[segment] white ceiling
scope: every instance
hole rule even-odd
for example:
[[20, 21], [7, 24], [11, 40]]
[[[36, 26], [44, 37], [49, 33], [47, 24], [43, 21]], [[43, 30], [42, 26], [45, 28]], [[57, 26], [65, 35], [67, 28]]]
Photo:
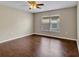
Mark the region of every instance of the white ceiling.
[[27, 2], [23, 1], [0, 1], [0, 5], [4, 5], [10, 7], [18, 9], [25, 11], [31, 12], [34, 13], [46, 11], [50, 10], [54, 10], [64, 8], [72, 7], [77, 5], [77, 1], [37, 1], [37, 3], [43, 3], [45, 5], [40, 8], [42, 9], [37, 9], [29, 10], [29, 4]]

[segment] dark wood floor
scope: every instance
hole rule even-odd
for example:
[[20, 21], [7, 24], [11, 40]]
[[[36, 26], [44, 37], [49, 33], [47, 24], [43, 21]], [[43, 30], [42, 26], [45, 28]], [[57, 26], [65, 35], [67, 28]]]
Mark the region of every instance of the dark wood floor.
[[78, 52], [77, 45], [75, 41], [71, 41], [58, 39], [49, 38], [36, 35], [32, 35], [32, 36], [25, 37], [15, 40], [14, 40], [0, 44], [0, 56], [4, 56], [8, 57], [9, 55], [9, 57], [13, 56], [17, 56], [21, 57], [25, 56], [30, 57], [28, 56], [39, 57], [65, 57], [63, 56], [70, 57], [74, 57], [78, 56]]

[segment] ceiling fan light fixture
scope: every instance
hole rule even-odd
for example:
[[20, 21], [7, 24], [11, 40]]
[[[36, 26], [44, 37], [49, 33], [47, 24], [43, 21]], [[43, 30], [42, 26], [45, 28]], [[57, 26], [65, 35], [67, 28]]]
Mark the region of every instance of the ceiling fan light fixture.
[[39, 4], [35, 1], [28, 1], [29, 5], [30, 3], [30, 8], [28, 9], [34, 9], [39, 8], [40, 10], [40, 6], [43, 6], [45, 4]]
[[32, 9], [36, 9], [36, 7], [37, 9], [36, 4], [32, 4], [34, 5], [30, 5], [31, 10]]

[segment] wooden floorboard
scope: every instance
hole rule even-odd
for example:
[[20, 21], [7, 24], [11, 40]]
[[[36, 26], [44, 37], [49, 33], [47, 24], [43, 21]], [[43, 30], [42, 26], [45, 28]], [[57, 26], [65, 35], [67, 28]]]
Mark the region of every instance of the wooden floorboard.
[[28, 57], [78, 57], [78, 50], [77, 46], [76, 41], [70, 41], [66, 40], [54, 39], [56, 38], [52, 39], [54, 38], [45, 37], [37, 35], [30, 35], [32, 36], [25, 37], [10, 41], [3, 43], [0, 44], [0, 56], [3, 57], [25, 57], [23, 56]]

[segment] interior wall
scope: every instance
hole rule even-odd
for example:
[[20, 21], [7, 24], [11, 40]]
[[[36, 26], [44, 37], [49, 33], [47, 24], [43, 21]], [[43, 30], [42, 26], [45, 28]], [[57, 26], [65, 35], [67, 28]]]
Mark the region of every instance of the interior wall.
[[27, 35], [32, 34], [33, 30], [33, 15], [31, 13], [22, 11], [20, 10], [15, 9], [4, 6], [1, 6], [0, 4], [0, 42], [3, 41], [10, 39], [12, 39], [22, 37]]
[[[35, 31], [34, 32], [38, 34], [42, 34], [50, 36], [54, 36], [52, 37], [56, 36], [55, 37], [67, 38], [72, 40], [76, 40], [77, 38], [77, 7], [69, 7], [71, 8], [67, 8], [56, 10], [48, 11], [39, 13], [35, 13], [34, 15], [35, 23], [34, 22], [35, 27]], [[41, 21], [43, 16], [51, 16], [52, 15], [60, 15], [60, 32], [56, 32], [42, 31], [41, 28]]]
[[78, 1], [77, 8], [77, 39], [78, 51], [79, 49], [79, 3]]

